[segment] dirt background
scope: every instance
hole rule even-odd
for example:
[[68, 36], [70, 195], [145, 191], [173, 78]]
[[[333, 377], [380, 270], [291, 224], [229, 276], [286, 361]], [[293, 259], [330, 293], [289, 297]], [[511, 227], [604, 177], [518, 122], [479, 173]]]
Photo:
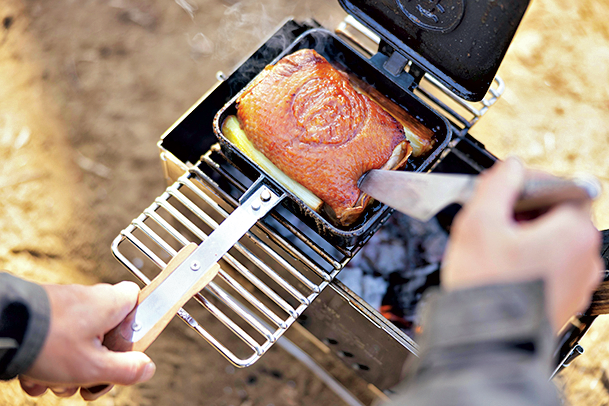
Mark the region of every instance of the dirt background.
[[[216, 71], [229, 72], [290, 14], [299, 19], [313, 16], [328, 28], [335, 27], [345, 14], [335, 2], [271, 0], [261, 2], [221, 0], [175, 0], [0, 0], [0, 237], [0, 268], [39, 282], [74, 283], [116, 282], [130, 276], [111, 256], [109, 246], [114, 237], [165, 189], [156, 143], [160, 135], [214, 83]], [[516, 154], [528, 164], [560, 174], [582, 171], [595, 174], [609, 191], [609, 160], [606, 156], [609, 137], [609, 3], [590, 0], [534, 0], [498, 74], [508, 83], [505, 95], [471, 132], [499, 157]], [[174, 322], [148, 352], [159, 367], [151, 382], [128, 388], [117, 388], [94, 405], [335, 405], [344, 404], [327, 386], [282, 350], [275, 348], [252, 368], [236, 371], [206, 343], [192, 334], [181, 322]], [[587, 351], [557, 381], [573, 405], [609, 405], [609, 381], [606, 371], [609, 366], [609, 323], [601, 316], [582, 343]], [[59, 399], [50, 394], [38, 399], [26, 397], [14, 382], [0, 384], [0, 405], [83, 405], [79, 398]], [[600, 229], [609, 228], [609, 192], [594, 206], [595, 222]]]

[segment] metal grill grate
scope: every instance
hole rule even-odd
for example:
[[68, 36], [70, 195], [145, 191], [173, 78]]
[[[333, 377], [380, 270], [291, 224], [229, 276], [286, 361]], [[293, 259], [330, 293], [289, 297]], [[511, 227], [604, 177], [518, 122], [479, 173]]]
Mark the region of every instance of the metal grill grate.
[[[251, 229], [220, 261], [221, 270], [216, 278], [194, 298], [200, 305], [188, 310], [181, 309], [178, 314], [184, 321], [236, 366], [246, 367], [257, 361], [296, 320], [344, 266], [349, 255], [324, 247], [306, 235], [301, 226], [296, 226], [273, 210], [272, 215], [281, 220], [273, 222], [268, 216]], [[181, 248], [191, 242], [200, 243], [227, 217], [238, 204], [236, 199], [201, 169], [194, 167], [182, 176], [159, 197], [114, 240], [112, 250], [117, 259], [144, 283], [148, 284]], [[212, 158], [219, 148], [213, 147], [201, 160], [219, 182], [228, 183], [233, 193], [242, 193], [247, 187]], [[225, 327], [225, 331], [215, 331], [220, 324]], [[291, 236], [291, 241], [285, 239], [285, 235]], [[201, 314], [201, 307], [208, 312]], [[221, 323], [214, 322], [210, 315]]]

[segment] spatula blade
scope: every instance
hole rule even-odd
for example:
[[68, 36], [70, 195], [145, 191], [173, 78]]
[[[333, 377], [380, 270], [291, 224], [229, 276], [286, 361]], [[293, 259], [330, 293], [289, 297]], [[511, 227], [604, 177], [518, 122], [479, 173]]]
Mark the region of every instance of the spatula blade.
[[470, 175], [452, 174], [431, 174], [399, 171], [377, 170], [371, 170], [360, 181], [359, 188], [375, 199], [409, 216], [422, 221], [428, 221], [441, 210], [452, 203], [463, 201], [471, 191], [473, 187], [474, 177]]

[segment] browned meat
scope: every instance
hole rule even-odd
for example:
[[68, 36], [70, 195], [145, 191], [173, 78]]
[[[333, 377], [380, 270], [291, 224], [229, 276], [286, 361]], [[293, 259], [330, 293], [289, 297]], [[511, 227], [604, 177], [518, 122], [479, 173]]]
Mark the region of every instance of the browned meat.
[[348, 76], [336, 69], [314, 50], [304, 49], [284, 58], [275, 65], [267, 67], [253, 84], [238, 99], [238, 115], [242, 128], [255, 146], [279, 168], [290, 177], [310, 190], [329, 206], [328, 212], [343, 225], [351, 224], [366, 205], [367, 196], [362, 196], [357, 184], [360, 177], [369, 170], [382, 168], [390, 161], [391, 167], [403, 166], [411, 150], [404, 134], [403, 126], [367, 96], [356, 91], [349, 82]]

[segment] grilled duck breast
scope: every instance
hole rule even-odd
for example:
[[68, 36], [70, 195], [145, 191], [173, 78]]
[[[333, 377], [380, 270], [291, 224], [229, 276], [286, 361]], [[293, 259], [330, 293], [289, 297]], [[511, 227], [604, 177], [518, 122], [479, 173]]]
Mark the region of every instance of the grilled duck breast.
[[240, 97], [237, 102], [237, 114], [243, 130], [252, 143], [268, 158], [291, 178], [307, 188], [325, 202], [327, 212], [341, 225], [350, 225], [363, 210], [370, 198], [358, 189], [357, 184], [361, 176], [371, 169], [392, 169], [403, 166], [412, 150], [405, 136], [403, 125], [366, 95], [356, 91], [350, 83], [348, 75], [336, 69], [314, 50], [305, 49], [296, 52], [267, 67]]

